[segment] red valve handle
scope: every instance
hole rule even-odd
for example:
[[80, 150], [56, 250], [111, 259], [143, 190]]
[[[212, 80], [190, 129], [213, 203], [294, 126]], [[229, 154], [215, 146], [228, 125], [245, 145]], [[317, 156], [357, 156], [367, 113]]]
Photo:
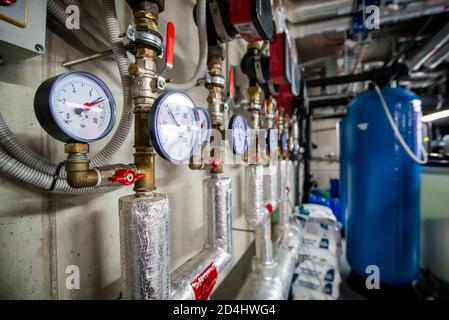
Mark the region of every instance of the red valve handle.
[[143, 174], [139, 174], [130, 169], [120, 169], [115, 172], [113, 176], [109, 177], [108, 180], [111, 181], [119, 183], [126, 186], [129, 186], [135, 183], [136, 180], [144, 178], [146, 176]]
[[229, 96], [230, 98], [234, 98], [234, 89], [235, 91], [234, 82], [234, 69], [232, 66], [229, 71]]
[[221, 161], [217, 160], [210, 160], [209, 162], [212, 168], [215, 169], [219, 168], [221, 164]]
[[174, 62], [174, 52], [175, 32], [175, 27], [174, 23], [170, 21], [167, 25], [166, 44], [166, 64], [170, 69], [173, 68]]
[[0, 5], [9, 6], [14, 4], [18, 1], [16, 0], [0, 0]]

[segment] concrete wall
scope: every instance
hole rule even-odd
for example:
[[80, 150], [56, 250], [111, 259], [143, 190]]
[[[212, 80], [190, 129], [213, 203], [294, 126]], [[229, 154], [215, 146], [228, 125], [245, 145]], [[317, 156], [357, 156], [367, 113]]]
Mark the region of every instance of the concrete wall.
[[[56, 298], [63, 299], [118, 298], [120, 291], [120, 260], [117, 199], [133, 192], [128, 187], [109, 194], [77, 197], [48, 194], [0, 175], [0, 298], [23, 299], [41, 299]], [[33, 110], [34, 93], [41, 82], [48, 78], [66, 71], [60, 64], [64, 61], [82, 57], [82, 54], [47, 29], [46, 55], [7, 65], [0, 65], [0, 109], [7, 123], [14, 132], [37, 152], [55, 162], [64, 161], [63, 144], [49, 137], [40, 127]], [[200, 250], [203, 242], [202, 203], [202, 180], [207, 173], [189, 171], [187, 166], [174, 166], [158, 157], [157, 162], [157, 190], [168, 195], [171, 208], [171, 253], [173, 270]], [[176, 25], [175, 68], [172, 74], [175, 81], [186, 79], [193, 73], [198, 55], [197, 30], [192, 18], [193, 0], [166, 1], [166, 10], [161, 16], [160, 24], [162, 31], [170, 18]], [[81, 65], [74, 69], [92, 72], [102, 79], [110, 86], [118, 106], [122, 105], [119, 76], [115, 62], [110, 59]], [[226, 166], [224, 174], [233, 180], [233, 227], [248, 229], [242, 211], [243, 167]], [[233, 265], [237, 262], [249, 246], [253, 238], [251, 233], [233, 231]], [[81, 290], [68, 290], [65, 285], [67, 276], [65, 272], [68, 265], [78, 265], [81, 273]], [[127, 142], [116, 156], [114, 162], [132, 162], [132, 133]], [[230, 49], [231, 64], [237, 65], [245, 47], [236, 41]], [[206, 89], [196, 88], [188, 92], [198, 105], [206, 105]], [[123, 19], [122, 30], [129, 24], [131, 16], [124, 0], [119, 0], [117, 6]], [[93, 154], [106, 143], [107, 139], [91, 145]], [[232, 267], [218, 278], [220, 283]]]
[[[317, 145], [317, 149], [313, 149], [313, 158], [323, 158], [331, 154], [334, 156], [340, 154], [338, 149], [336, 128], [338, 121], [333, 119], [328, 120], [324, 120], [314, 121], [312, 125], [312, 142]], [[330, 188], [330, 179], [339, 178], [339, 162], [320, 160], [314, 160], [311, 164], [311, 171], [315, 180], [316, 180], [320, 189], [325, 189]]]

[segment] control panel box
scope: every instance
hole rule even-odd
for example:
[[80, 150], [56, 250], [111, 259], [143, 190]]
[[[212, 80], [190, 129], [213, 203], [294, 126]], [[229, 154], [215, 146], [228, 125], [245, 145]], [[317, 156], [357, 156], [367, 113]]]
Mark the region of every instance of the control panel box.
[[46, 0], [0, 0], [0, 57], [1, 63], [6, 63], [19, 60], [27, 59], [45, 53], [46, 10]]

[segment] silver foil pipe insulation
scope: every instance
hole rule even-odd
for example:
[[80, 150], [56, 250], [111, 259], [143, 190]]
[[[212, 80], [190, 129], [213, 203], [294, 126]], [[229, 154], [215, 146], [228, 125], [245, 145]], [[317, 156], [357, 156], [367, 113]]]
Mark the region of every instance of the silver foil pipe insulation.
[[231, 233], [232, 205], [232, 188], [231, 179], [219, 177], [213, 177], [203, 180], [203, 203], [205, 238], [204, 246], [202, 251], [173, 272], [171, 276], [172, 280], [171, 287], [170, 299], [181, 300], [201, 300], [208, 299], [210, 294], [214, 287], [218, 276], [230, 262], [232, 257], [232, 237]]
[[[288, 298], [293, 275], [298, 259], [302, 233], [300, 224], [292, 215], [288, 195], [290, 186], [289, 171], [289, 164], [287, 160], [278, 161], [277, 175], [279, 181], [273, 182], [273, 175], [267, 174], [262, 178], [267, 179], [262, 183], [264, 191], [272, 189], [268, 186], [269, 180], [274, 186], [278, 186], [278, 202], [280, 221], [274, 233], [278, 235], [273, 242], [271, 234], [271, 220], [261, 201], [261, 197], [256, 195], [260, 182], [260, 176], [256, 166], [248, 166], [246, 170], [247, 188], [246, 213], [249, 217], [248, 222], [257, 221], [254, 217], [256, 210], [261, 209], [266, 215], [262, 222], [255, 225], [255, 236], [256, 256], [253, 260], [252, 272], [246, 280], [236, 299], [249, 300], [280, 300]], [[271, 198], [267, 194], [262, 198], [266, 201]]]
[[263, 188], [264, 204], [271, 204], [273, 211], [278, 207], [278, 169], [276, 165], [272, 164], [271, 163], [268, 167], [264, 167]]
[[122, 299], [160, 300], [169, 298], [170, 278], [169, 224], [169, 204], [166, 196], [158, 193], [153, 193], [146, 195], [138, 196], [132, 195], [119, 198], [119, 209], [120, 227]]
[[248, 224], [252, 226], [256, 226], [262, 223], [267, 213], [267, 212], [264, 206], [264, 194], [263, 196], [264, 184], [263, 175], [264, 167], [261, 165], [248, 165], [245, 169], [245, 182], [246, 200], [245, 213], [246, 219]]
[[255, 229], [255, 242], [256, 258], [257, 262], [262, 264], [269, 265], [273, 264], [273, 248], [271, 238], [272, 234], [271, 229], [271, 220], [269, 215], [266, 215], [262, 223], [258, 224]]
[[166, 299], [183, 299], [190, 300], [208, 299], [210, 294], [214, 287], [219, 273], [228, 265], [232, 257], [231, 221], [232, 217], [232, 191], [231, 178], [213, 177], [204, 180], [203, 187], [204, 220], [205, 228], [205, 242], [203, 250], [176, 270], [170, 276], [169, 231], [169, 208], [167, 196], [156, 193], [151, 193], [137, 197], [133, 195], [120, 198], [120, 233], [122, 277], [122, 299], [129, 299], [157, 300]]

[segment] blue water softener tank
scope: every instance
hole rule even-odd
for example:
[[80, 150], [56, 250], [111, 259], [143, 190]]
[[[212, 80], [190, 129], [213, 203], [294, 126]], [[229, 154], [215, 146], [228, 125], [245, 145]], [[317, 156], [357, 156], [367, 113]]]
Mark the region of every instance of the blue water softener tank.
[[[417, 277], [419, 262], [420, 191], [420, 166], [412, 160], [397, 140], [385, 114], [380, 100], [375, 91], [371, 90], [356, 97], [348, 106], [348, 111], [341, 128], [343, 154], [341, 159], [342, 189], [342, 205], [347, 211], [347, 257], [352, 270], [365, 277], [373, 273], [367, 270], [367, 266], [374, 265], [379, 268], [380, 282], [392, 285], [401, 285], [409, 283]], [[418, 156], [421, 142], [421, 102], [415, 94], [407, 90], [399, 88], [384, 88], [382, 91], [394, 120], [402, 135], [413, 152]]]

